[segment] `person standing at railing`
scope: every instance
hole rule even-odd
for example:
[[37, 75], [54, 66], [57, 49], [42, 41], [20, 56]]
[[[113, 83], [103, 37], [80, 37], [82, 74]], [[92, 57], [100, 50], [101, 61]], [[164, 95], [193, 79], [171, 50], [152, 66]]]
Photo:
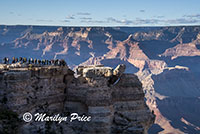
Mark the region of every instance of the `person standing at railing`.
[[12, 63], [17, 63], [15, 61], [15, 57], [12, 57]]
[[4, 64], [9, 64], [9, 59], [10, 58], [6, 57], [2, 60], [4, 60]]

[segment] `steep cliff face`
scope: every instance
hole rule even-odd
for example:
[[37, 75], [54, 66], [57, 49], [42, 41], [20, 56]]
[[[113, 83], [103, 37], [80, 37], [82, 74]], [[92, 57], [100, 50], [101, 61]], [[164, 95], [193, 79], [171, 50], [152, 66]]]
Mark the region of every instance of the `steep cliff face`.
[[[114, 134], [118, 133], [122, 134], [141, 133], [147, 133], [148, 128], [154, 123], [154, 116], [144, 102], [144, 95], [141, 84], [136, 75], [130, 74], [124, 74], [125, 67], [122, 65], [114, 70], [109, 67], [97, 66], [79, 67], [78, 77], [74, 78], [74, 72], [67, 67], [50, 66], [26, 68], [14, 68], [2, 69], [0, 72], [0, 102], [1, 110], [6, 112], [0, 112], [0, 133], [22, 133], [26, 134], [31, 133], [54, 133], [79, 134], [77, 133], [86, 134]], [[77, 113], [81, 115], [91, 115], [91, 122], [64, 122], [60, 123], [52, 122], [37, 122], [32, 120], [31, 122], [27, 123], [22, 120], [22, 117], [25, 112], [29, 112], [33, 115], [37, 113], [45, 113], [48, 115], [60, 114], [64, 116], [73, 113]], [[12, 127], [16, 129], [9, 128], [9, 122], [14, 121]]]
[[80, 65], [103, 65], [115, 68], [119, 64], [126, 64], [126, 73], [136, 74], [142, 83], [146, 102], [149, 108], [155, 112], [156, 116], [155, 124], [149, 129], [149, 133], [200, 133], [200, 115], [199, 117], [200, 109], [199, 99], [200, 93], [200, 88], [199, 84], [200, 78], [200, 50], [200, 26], [188, 26], [166, 27], [61, 27], [27, 26], [12, 26], [0, 25], [0, 59], [7, 57], [32, 57], [40, 59], [42, 58], [49, 59], [57, 58], [64, 59], [68, 62], [69, 67], [73, 69]]
[[[0, 96], [1, 102], [0, 104], [3, 109], [1, 110], [9, 110], [16, 113], [20, 120], [15, 124], [19, 124], [16, 129], [19, 131], [14, 133], [43, 133], [45, 132], [47, 133], [52, 130], [45, 129], [46, 125], [45, 123], [32, 123], [26, 124], [22, 119], [22, 117], [25, 112], [29, 112], [33, 114], [40, 112], [44, 112], [48, 114], [54, 114], [63, 112], [63, 107], [66, 96], [65, 92], [67, 80], [63, 81], [66, 77], [70, 77], [70, 79], [74, 78], [73, 73], [68, 67], [48, 67], [35, 67], [30, 69], [26, 67], [22, 68], [9, 68], [9, 70], [1, 70], [0, 77], [1, 78], [0, 83]], [[0, 129], [0, 133], [13, 133], [12, 128], [6, 125], [13, 121], [8, 117], [7, 124], [4, 124], [2, 120], [1, 125], [2, 129]], [[5, 115], [6, 117], [10, 115]]]

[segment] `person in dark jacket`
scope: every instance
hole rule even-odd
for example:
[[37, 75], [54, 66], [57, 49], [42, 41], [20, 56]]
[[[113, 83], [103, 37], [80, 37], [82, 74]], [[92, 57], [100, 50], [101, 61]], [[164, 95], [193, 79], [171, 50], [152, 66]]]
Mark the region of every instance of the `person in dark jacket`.
[[18, 58], [15, 58], [15, 63], [19, 62], [18, 61]]
[[23, 58], [21, 57], [20, 56], [19, 61], [23, 61]]
[[15, 63], [15, 57], [12, 57], [12, 63]]
[[41, 64], [41, 60], [39, 58], [38, 60], [38, 64]]
[[4, 60], [4, 64], [9, 64], [9, 58], [5, 57], [3, 60]]
[[23, 59], [23, 63], [27, 63], [27, 58], [25, 56]]

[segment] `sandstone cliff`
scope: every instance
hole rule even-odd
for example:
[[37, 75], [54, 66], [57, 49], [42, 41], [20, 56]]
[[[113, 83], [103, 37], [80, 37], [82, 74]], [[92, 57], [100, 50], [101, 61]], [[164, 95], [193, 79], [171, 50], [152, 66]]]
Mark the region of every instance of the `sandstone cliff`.
[[[79, 67], [77, 73], [78, 77], [74, 77], [74, 72], [67, 67], [50, 66], [25, 68], [22, 67], [18, 68], [9, 68], [0, 70], [0, 105], [1, 109], [0, 116], [0, 133], [36, 134], [48, 134], [50, 133], [61, 134], [132, 134], [139, 133], [137, 134], [147, 133], [148, 128], [154, 123], [154, 116], [145, 104], [141, 81], [140, 83], [136, 75], [130, 74], [124, 74], [125, 66], [121, 65], [114, 70], [110, 67], [96, 66]], [[38, 122], [32, 121], [27, 123], [22, 120], [22, 117], [25, 112], [29, 112], [34, 115], [36, 113], [46, 113], [50, 115], [60, 114], [64, 116], [74, 112], [83, 115], [90, 115], [92, 120], [89, 122], [64, 122], [60, 123], [52, 122]]]
[[150, 109], [155, 111], [156, 119], [154, 125], [149, 129], [149, 133], [159, 133], [163, 134], [168, 133], [200, 133], [200, 100], [199, 102], [200, 96], [200, 68], [200, 26], [184, 26], [162, 27], [69, 27], [47, 26], [14, 26], [0, 25], [0, 59], [7, 57], [12, 58], [13, 56], [18, 57], [24, 57], [42, 59], [52, 59], [54, 58], [65, 59], [71, 69], [81, 65], [103, 65], [115, 68], [119, 64], [126, 64], [126, 73], [136, 74], [142, 83], [145, 96], [146, 103]]

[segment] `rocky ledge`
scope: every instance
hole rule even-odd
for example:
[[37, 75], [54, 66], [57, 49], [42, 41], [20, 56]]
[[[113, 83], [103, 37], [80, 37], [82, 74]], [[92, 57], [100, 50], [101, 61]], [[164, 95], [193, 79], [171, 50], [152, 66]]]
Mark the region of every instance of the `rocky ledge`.
[[[144, 100], [144, 95], [141, 83], [135, 75], [131, 74], [124, 74], [125, 66], [120, 64], [116, 69], [100, 65], [98, 66], [78, 66], [76, 77], [74, 76], [74, 72], [66, 66], [21, 67], [15, 68], [16, 67], [8, 68], [3, 67], [0, 70], [0, 133], [36, 134], [47, 134], [51, 133], [60, 134], [142, 134], [146, 134], [148, 129], [154, 123], [154, 115], [147, 107]], [[37, 113], [45, 113], [49, 115], [54, 115], [59, 114], [63, 116], [71, 115], [69, 113], [77, 113], [82, 116], [87, 115], [91, 117], [91, 121], [85, 122], [76, 121], [72, 122], [69, 121], [60, 123], [48, 121], [40, 122], [31, 121], [27, 123], [22, 120], [22, 117], [25, 112], [29, 112], [33, 115]]]

